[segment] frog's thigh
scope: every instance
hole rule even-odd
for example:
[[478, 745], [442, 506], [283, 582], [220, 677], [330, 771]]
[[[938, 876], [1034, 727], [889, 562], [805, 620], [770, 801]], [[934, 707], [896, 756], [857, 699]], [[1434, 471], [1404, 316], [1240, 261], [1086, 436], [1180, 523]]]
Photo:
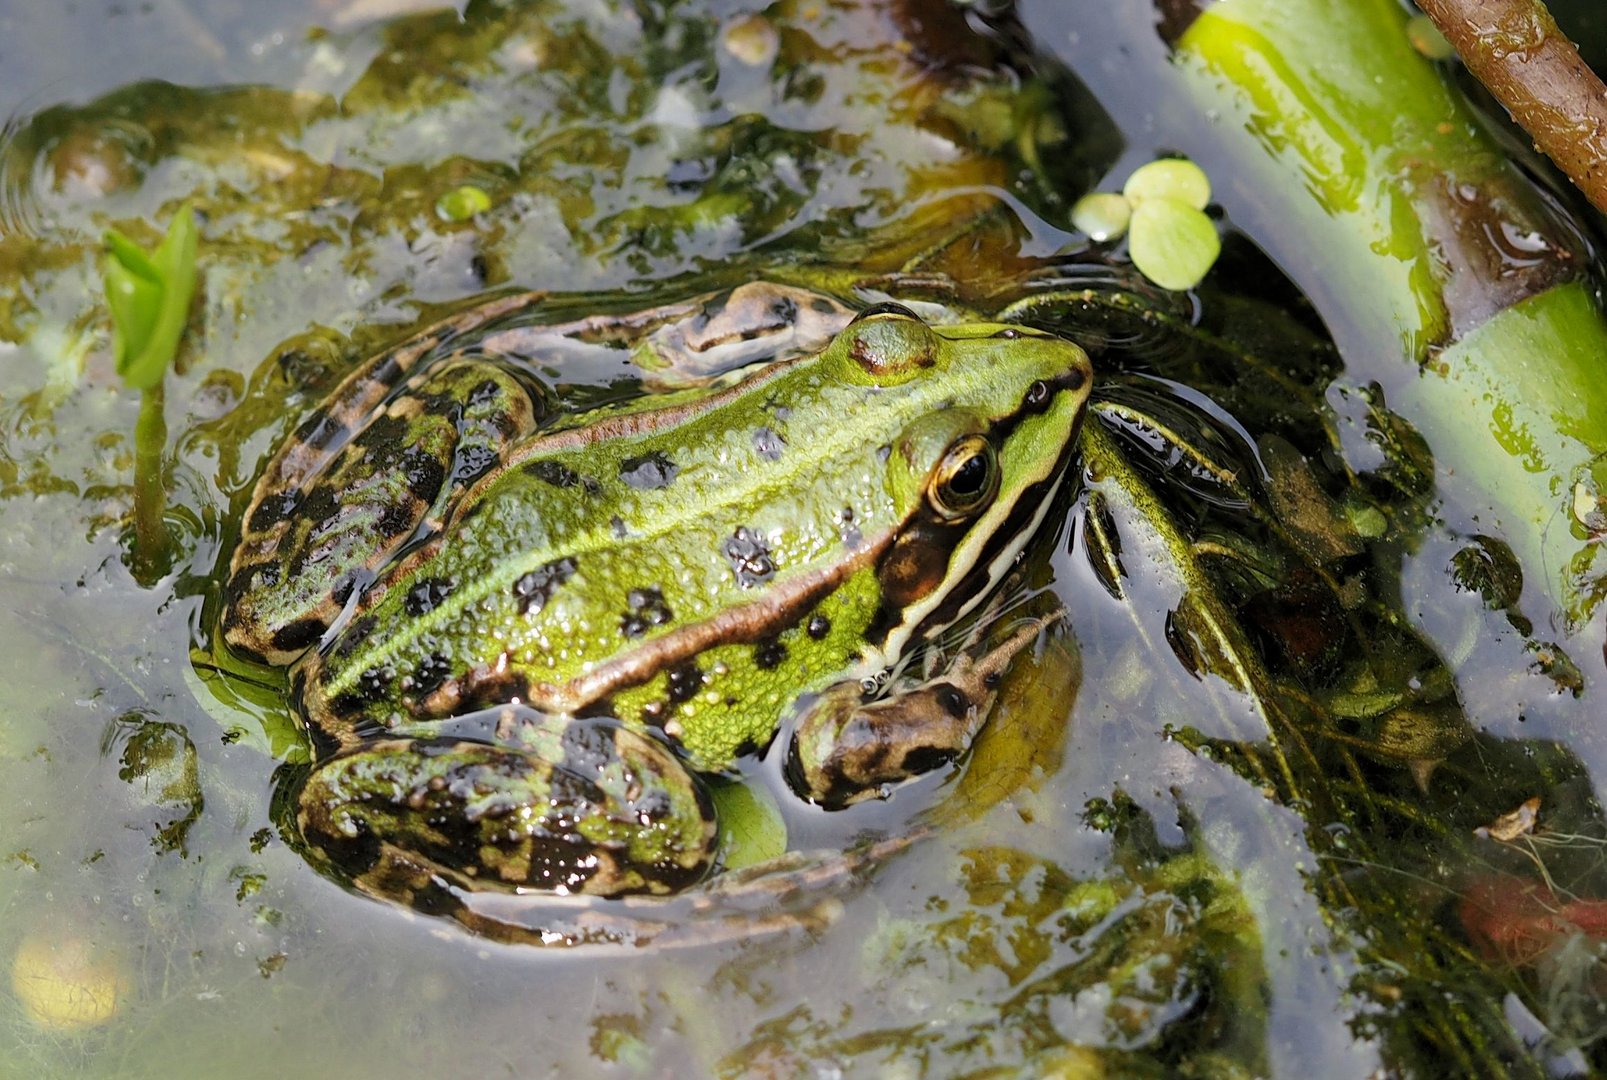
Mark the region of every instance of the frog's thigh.
[[298, 794], [298, 822], [304, 841], [366, 891], [409, 902], [399, 891], [436, 875], [467, 889], [532, 889], [599, 895], [672, 892], [696, 881], [710, 868], [715, 844], [714, 810], [702, 783], [661, 743], [612, 723], [572, 720], [521, 747], [448, 739], [383, 741], [345, 751], [315, 767]]
[[414, 380], [300, 488], [276, 494], [259, 493], [246, 523], [227, 587], [225, 633], [231, 645], [276, 662], [286, 662], [321, 637], [355, 588], [363, 586], [389, 557], [463, 488], [497, 464], [506, 448], [534, 428], [534, 410], [529, 395], [510, 374], [486, 363], [458, 362], [435, 368]]

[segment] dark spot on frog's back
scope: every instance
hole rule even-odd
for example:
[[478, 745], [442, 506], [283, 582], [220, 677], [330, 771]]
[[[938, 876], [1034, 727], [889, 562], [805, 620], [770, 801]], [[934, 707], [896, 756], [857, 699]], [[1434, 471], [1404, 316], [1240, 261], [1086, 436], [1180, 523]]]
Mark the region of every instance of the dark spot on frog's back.
[[831, 625], [830, 619], [821, 614], [817, 613], [811, 616], [806, 626], [806, 631], [810, 638], [817, 640], [822, 640], [830, 633]]
[[628, 638], [640, 637], [651, 627], [663, 625], [673, 619], [673, 613], [658, 588], [631, 589], [627, 596], [627, 610], [621, 621], [621, 633]]
[[524, 466], [525, 471], [530, 475], [556, 488], [565, 489], [581, 486], [589, 494], [595, 494], [600, 490], [600, 486], [596, 480], [589, 477], [583, 477], [574, 470], [559, 462], [548, 459], [540, 459]]
[[347, 431], [346, 426], [338, 421], [330, 413], [320, 410], [307, 418], [296, 430], [293, 437], [294, 441], [319, 450], [326, 449]]
[[278, 564], [271, 561], [265, 561], [242, 567], [232, 576], [226, 587], [226, 595], [230, 607], [237, 605], [246, 595], [255, 589], [271, 589], [278, 585], [282, 574]]
[[478, 479], [499, 462], [498, 453], [493, 448], [482, 445], [472, 445], [460, 449], [454, 462], [451, 479], [454, 484], [468, 484]]
[[413, 674], [404, 680], [406, 689], [415, 696], [420, 697], [427, 695], [439, 687], [452, 673], [452, 666], [448, 657], [440, 653], [433, 653], [420, 662]]
[[397, 505], [384, 508], [376, 523], [376, 529], [385, 538], [392, 539], [411, 530], [416, 524], [423, 507], [416, 511], [404, 506]]
[[619, 759], [612, 725], [605, 722], [577, 720], [564, 726], [560, 740], [563, 751], [563, 763], [566, 768], [583, 776], [599, 776]]
[[377, 618], [372, 615], [366, 615], [351, 622], [341, 633], [331, 653], [331, 660], [343, 661], [349, 658], [370, 636], [377, 626]]
[[436, 579], [419, 582], [409, 589], [403, 601], [404, 610], [411, 616], [420, 616], [433, 610], [448, 598], [457, 585], [454, 579]]
[[[769, 310], [776, 321], [775, 325], [783, 326], [788, 325], [796, 321], [798, 310], [796, 302], [789, 296], [785, 294], [779, 294], [770, 301]], [[756, 327], [750, 332], [749, 337], [755, 337], [767, 329], [762, 327]]]
[[383, 698], [395, 678], [395, 671], [387, 667], [375, 667], [364, 670], [358, 677], [355, 689], [352, 693], [359, 703], [359, 707], [369, 705]]
[[745, 589], [768, 581], [776, 572], [776, 566], [764, 538], [757, 531], [741, 526], [724, 544], [724, 552], [736, 575], [739, 585]]
[[309, 616], [289, 623], [276, 630], [272, 637], [272, 644], [275, 651], [288, 652], [304, 650], [318, 641], [326, 628], [324, 620]]
[[764, 426], [755, 430], [753, 434], [753, 445], [756, 452], [762, 457], [770, 461], [775, 461], [779, 459], [785, 445], [784, 440], [771, 428]]
[[519, 577], [512, 586], [520, 614], [527, 614], [540, 611], [558, 589], [573, 576], [577, 567], [574, 558], [565, 558], [544, 565]]
[[668, 701], [672, 704], [684, 703], [694, 697], [703, 686], [703, 676], [701, 670], [694, 664], [688, 663], [670, 670], [666, 677]]
[[252, 513], [246, 529], [251, 532], [261, 532], [266, 531], [288, 518], [294, 513], [301, 500], [300, 491], [290, 490], [264, 497]]
[[657, 450], [622, 461], [619, 468], [619, 474], [622, 481], [632, 488], [638, 490], [653, 490], [666, 487], [673, 482], [680, 468], [663, 452]]
[[467, 397], [467, 404], [472, 407], [480, 407], [494, 402], [503, 390], [495, 379], [487, 378], [478, 383], [469, 393]]
[[863, 543], [863, 535], [855, 520], [855, 516], [852, 507], [846, 506], [840, 512], [838, 518], [839, 535], [844, 545], [851, 551], [859, 549]]
[[754, 663], [761, 670], [772, 670], [780, 666], [787, 659], [788, 651], [785, 645], [775, 638], [771, 638], [760, 642], [754, 648]]

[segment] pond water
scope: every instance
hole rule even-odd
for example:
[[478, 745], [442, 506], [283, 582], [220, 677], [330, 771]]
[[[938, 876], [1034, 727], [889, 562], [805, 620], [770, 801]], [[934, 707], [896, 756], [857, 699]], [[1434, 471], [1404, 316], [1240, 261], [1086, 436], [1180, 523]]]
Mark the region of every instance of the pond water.
[[[1601, 1066], [1605, 862], [1598, 638], [1540, 620], [1534, 574], [1458, 495], [1454, 470], [1377, 401], [1411, 382], [1371, 363], [1401, 335], [1381, 318], [1343, 318], [1257, 191], [1260, 176], [1191, 112], [1148, 5], [1021, 3], [1020, 18], [911, 0], [552, 0], [445, 8], [411, 0], [157, 0], [0, 8], [0, 491], [10, 523], [0, 547], [0, 646], [9, 707], [0, 728], [0, 1074], [110, 1077], [476, 1075], [1564, 1075]], [[1035, 611], [1066, 614], [1014, 667], [994, 718], [969, 757], [878, 802], [826, 814], [787, 792], [778, 751], [743, 762], [770, 845], [781, 830], [815, 875], [646, 918], [674, 926], [660, 941], [568, 947], [505, 943], [347, 889], [304, 859], [285, 801], [309, 756], [276, 673], [228, 657], [217, 640], [222, 588], [251, 489], [265, 460], [355, 363], [435, 319], [516, 287], [553, 292], [530, 316], [543, 322], [641, 309], [763, 276], [807, 284], [863, 306], [886, 292], [963, 313], [1004, 308], [1088, 343], [1099, 373], [1097, 433], [1018, 571]], [[146, 575], [131, 558], [136, 395], [118, 382], [101, 290], [101, 232], [113, 225], [148, 245], [185, 200], [201, 213], [201, 292], [166, 395], [170, 561]], [[1162, 295], [1070, 227], [1070, 202], [1165, 153], [1205, 164], [1225, 216], [1223, 260], [1196, 293]], [[571, 412], [639, 396], [641, 375], [614, 350], [534, 371]], [[488, 195], [488, 209], [459, 221], [439, 200], [468, 185]], [[1607, 28], [1584, 3], [1571, 26], [1600, 51]], [[1544, 827], [1498, 819], [1538, 796]]]

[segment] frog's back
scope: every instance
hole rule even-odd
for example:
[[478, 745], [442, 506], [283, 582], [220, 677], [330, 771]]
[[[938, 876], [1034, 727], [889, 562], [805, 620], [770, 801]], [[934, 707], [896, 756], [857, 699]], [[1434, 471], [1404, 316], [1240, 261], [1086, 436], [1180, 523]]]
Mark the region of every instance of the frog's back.
[[[834, 378], [830, 367], [813, 358], [735, 386], [714, 406], [632, 413], [604, 438], [592, 424], [582, 440], [565, 431], [530, 443], [468, 493], [441, 533], [370, 586], [360, 609], [322, 658], [307, 664], [308, 709], [341, 716], [359, 712], [381, 727], [396, 719], [440, 717], [515, 697], [554, 711], [577, 711], [721, 644], [754, 651], [760, 672], [778, 668], [777, 624], [802, 624], [817, 606], [857, 572], [870, 570], [893, 535], [895, 510], [881, 467], [910, 405]], [[853, 641], [864, 628], [839, 618], [830, 637]], [[838, 647], [834, 668], [853, 660]]]

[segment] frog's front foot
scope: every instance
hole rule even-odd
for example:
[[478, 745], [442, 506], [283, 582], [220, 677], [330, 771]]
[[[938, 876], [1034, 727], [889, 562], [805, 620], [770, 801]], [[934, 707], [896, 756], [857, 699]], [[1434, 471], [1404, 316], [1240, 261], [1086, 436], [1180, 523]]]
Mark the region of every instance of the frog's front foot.
[[344, 751], [315, 766], [298, 793], [297, 816], [302, 839], [318, 856], [366, 892], [408, 902], [425, 884], [441, 879], [464, 888], [614, 895], [675, 892], [699, 880], [710, 868], [715, 848], [714, 810], [706, 790], [666, 746], [649, 737], [608, 720], [556, 718], [511, 705], [498, 711], [516, 722], [507, 745], [451, 738], [382, 740]]
[[959, 655], [942, 676], [878, 698], [869, 697], [858, 682], [842, 682], [824, 690], [795, 725], [786, 766], [790, 784], [800, 794], [828, 809], [839, 809], [867, 799], [885, 797], [894, 785], [949, 763], [966, 751], [991, 712], [1002, 680], [1013, 659], [1058, 618], [1057, 614], [1026, 620], [993, 645], [980, 645]]

